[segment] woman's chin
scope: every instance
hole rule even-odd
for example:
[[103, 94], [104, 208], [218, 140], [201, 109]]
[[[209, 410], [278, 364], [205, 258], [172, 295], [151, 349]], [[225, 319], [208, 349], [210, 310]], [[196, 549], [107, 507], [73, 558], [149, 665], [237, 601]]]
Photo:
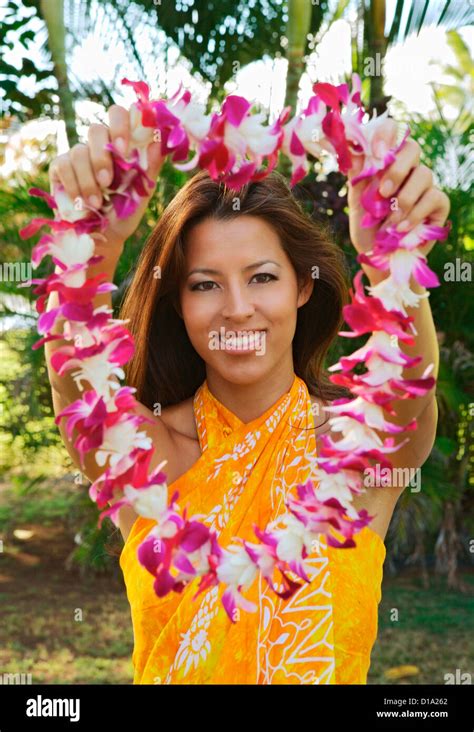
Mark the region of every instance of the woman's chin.
[[266, 359], [253, 355], [253, 359], [247, 356], [242, 356], [238, 358], [229, 358], [226, 356], [220, 359], [218, 363], [209, 364], [214, 371], [218, 373], [220, 377], [230, 382], [241, 385], [250, 384], [265, 378], [268, 372], [268, 363], [264, 364], [261, 362]]

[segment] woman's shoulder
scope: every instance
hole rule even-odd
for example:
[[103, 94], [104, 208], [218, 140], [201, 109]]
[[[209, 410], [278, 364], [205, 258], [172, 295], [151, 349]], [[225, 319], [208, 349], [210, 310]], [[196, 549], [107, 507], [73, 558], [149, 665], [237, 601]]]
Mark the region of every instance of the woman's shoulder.
[[178, 435], [187, 437], [191, 439], [198, 440], [197, 430], [194, 417], [193, 396], [176, 404], [165, 407], [162, 410], [161, 418], [168, 428]]

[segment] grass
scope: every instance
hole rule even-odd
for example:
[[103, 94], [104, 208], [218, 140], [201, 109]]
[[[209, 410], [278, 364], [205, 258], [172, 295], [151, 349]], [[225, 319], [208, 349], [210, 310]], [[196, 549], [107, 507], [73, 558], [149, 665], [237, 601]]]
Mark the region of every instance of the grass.
[[33, 683], [46, 684], [71, 683], [113, 684], [130, 683], [133, 677], [131, 658], [133, 639], [129, 608], [122, 579], [118, 571], [108, 575], [93, 573], [82, 576], [78, 567], [71, 564], [69, 560], [75, 545], [72, 537], [59, 525], [54, 526], [26, 523], [20, 526], [32, 534], [28, 539], [18, 539], [11, 533], [4, 540], [4, 550], [0, 560], [0, 601], [2, 605], [2, 635], [4, 640], [0, 648], [0, 668], [3, 673], [31, 673]]
[[406, 668], [406, 674], [400, 669], [401, 676], [395, 683], [426, 684], [444, 684], [446, 673], [469, 673], [474, 680], [474, 644], [470, 641], [474, 636], [474, 573], [470, 570], [462, 573], [462, 577], [470, 591], [464, 594], [447, 589], [444, 578], [431, 575], [429, 588], [423, 589], [414, 571], [410, 570], [395, 578], [384, 578], [381, 602], [379, 606], [379, 634], [372, 653], [368, 682], [374, 684], [395, 682], [384, 674], [389, 670], [404, 666], [413, 666], [412, 673]]

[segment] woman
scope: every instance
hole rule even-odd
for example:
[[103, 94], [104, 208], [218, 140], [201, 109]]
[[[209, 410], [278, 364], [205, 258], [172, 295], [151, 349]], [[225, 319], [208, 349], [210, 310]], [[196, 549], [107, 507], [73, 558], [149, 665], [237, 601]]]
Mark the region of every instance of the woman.
[[[253, 541], [255, 523], [262, 529], [285, 510], [285, 497], [300, 483], [317, 479], [318, 435], [329, 430], [323, 407], [341, 394], [322, 370], [325, 356], [341, 325], [347, 286], [342, 256], [298, 205], [282, 176], [276, 173], [235, 193], [201, 172], [193, 176], [170, 203], [146, 242], [121, 312], [135, 339], [136, 352], [127, 369], [127, 383], [137, 388], [138, 412], [151, 418], [147, 430], [155, 445], [151, 468], [165, 460], [169, 495], [179, 490], [179, 503], [214, 529], [224, 547], [236, 536]], [[365, 683], [376, 634], [385, 547], [383, 541], [397, 500], [406, 484], [369, 488], [352, 502], [376, 518], [357, 535], [355, 549], [333, 549], [322, 538], [310, 556], [311, 584], [304, 583], [291, 599], [284, 602], [259, 581], [245, 595], [259, 607], [230, 621], [220, 602], [221, 588], [214, 588], [194, 599], [195, 585], [158, 599], [150, 576], [137, 559], [137, 550], [155, 522], [137, 516], [130, 507], [120, 509], [120, 526], [125, 543], [120, 560], [130, 601], [135, 640], [134, 683]], [[101, 205], [101, 189], [110, 182], [112, 166], [104, 145], [110, 140], [126, 151], [129, 137], [128, 111], [116, 106], [110, 110], [110, 128], [93, 124], [88, 143], [55, 160], [50, 168], [51, 182], [61, 181], [70, 196]], [[441, 225], [449, 212], [447, 198], [433, 186], [431, 172], [419, 163], [419, 146], [410, 139], [381, 178], [381, 195], [395, 195], [391, 222], [407, 220], [409, 228], [426, 219]], [[430, 454], [438, 416], [433, 392], [411, 403], [395, 402], [398, 424], [406, 424], [416, 416], [419, 428], [392, 458], [393, 467], [418, 469]], [[127, 221], [112, 220], [96, 250], [106, 257], [89, 275], [105, 270], [111, 279], [125, 240], [136, 229], [148, 201]], [[430, 308], [425, 298], [413, 314], [418, 335], [409, 355], [423, 353], [424, 361], [409, 374], [416, 379], [432, 361], [437, 373], [437, 345]], [[350, 237], [358, 252], [370, 250], [377, 229], [362, 229], [360, 197], [367, 183], [349, 185]], [[71, 379], [59, 378], [49, 368], [56, 414], [78, 396]], [[149, 147], [149, 174], [155, 181], [162, 162], [157, 143]], [[86, 462], [86, 476], [93, 481], [101, 473], [91, 453]], [[387, 125], [379, 144], [394, 145], [395, 126]], [[383, 273], [365, 267], [371, 285], [383, 278]], [[64, 443], [78, 465], [78, 457], [62, 426]], [[46, 344], [48, 363], [51, 352], [61, 340]], [[102, 295], [94, 305], [110, 304], [110, 296]], [[351, 172], [351, 178], [360, 170], [363, 160]]]

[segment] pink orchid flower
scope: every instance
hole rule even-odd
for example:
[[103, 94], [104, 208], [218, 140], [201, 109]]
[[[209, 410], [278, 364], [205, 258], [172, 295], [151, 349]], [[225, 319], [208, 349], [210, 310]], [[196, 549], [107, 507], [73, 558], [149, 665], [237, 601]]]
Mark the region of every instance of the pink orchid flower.
[[[297, 485], [298, 499], [290, 496], [288, 500], [288, 506], [295, 517], [306, 526], [307, 530], [314, 535], [313, 539], [321, 533], [326, 534], [328, 545], [343, 548], [354, 547], [353, 534], [368, 524], [373, 517], [369, 517], [367, 511], [363, 510], [358, 514], [356, 519], [350, 519], [347, 515], [346, 508], [334, 497], [324, 501], [320, 500], [314, 488], [313, 482], [309, 480], [306, 484]], [[330, 526], [342, 533], [345, 538], [342, 543], [329, 532]]]
[[324, 138], [322, 130], [322, 122], [326, 112], [326, 106], [317, 96], [313, 96], [304, 110], [283, 126], [284, 136], [282, 144], [282, 151], [292, 162], [292, 174], [290, 185], [292, 187], [306, 176], [309, 168], [307, 152], [317, 158], [323, 150]]
[[395, 309], [391, 310], [387, 309], [383, 300], [374, 296], [369, 297], [365, 294], [362, 282], [363, 272], [359, 271], [354, 279], [355, 290], [351, 290], [352, 303], [343, 307], [344, 318], [354, 332], [340, 330], [339, 334], [345, 337], [356, 337], [374, 331], [383, 331], [396, 337], [406, 343], [413, 344], [414, 340], [406, 331], [413, 321], [412, 317]]
[[[112, 507], [101, 513], [100, 521], [107, 515], [116, 523], [115, 514], [122, 505], [138, 506], [137, 501], [142, 499], [153, 504], [156, 485], [161, 486], [166, 482], [166, 476], [162, 471], [162, 462], [155, 471], [149, 472], [150, 462], [155, 449], [143, 450], [138, 447], [112, 467], [107, 468], [91, 486], [89, 491], [91, 499], [95, 501], [99, 507], [105, 506], [114, 496], [114, 490], [120, 490], [125, 495], [125, 491], [144, 491], [143, 496], [139, 496], [132, 492], [126, 497], [114, 503]], [[124, 387], [114, 395], [114, 403], [120, 408], [120, 403], [123, 399], [122, 394], [123, 390], [130, 388]], [[161, 512], [153, 516], [157, 521], [161, 520]], [[176, 500], [177, 492], [172, 498], [171, 505]], [[135, 403], [133, 399], [131, 410]], [[150, 490], [150, 495], [146, 496]], [[132, 399], [131, 394], [128, 398]]]
[[388, 112], [384, 112], [383, 114], [377, 117], [374, 112], [374, 116], [368, 123], [358, 126], [356, 125], [350, 126], [351, 142], [356, 144], [364, 156], [364, 167], [351, 181], [353, 185], [362, 180], [384, 170], [395, 161], [397, 154], [403, 146], [410, 133], [409, 127], [404, 131], [402, 139], [392, 150], [382, 138], [384, 129], [391, 126], [391, 122], [388, 118]]
[[[276, 164], [284, 135], [282, 127], [283, 114], [271, 127], [263, 127], [264, 115], [259, 113], [251, 114], [251, 103], [238, 95], [230, 95], [225, 100], [220, 114], [213, 114], [208, 137], [200, 147], [199, 166], [207, 169], [214, 180], [223, 179], [229, 187], [237, 190], [250, 180], [257, 180], [269, 174]], [[268, 167], [264, 170], [259, 168], [265, 158], [268, 158]]]
[[148, 169], [147, 147], [154, 139], [156, 124], [156, 117], [153, 105], [149, 98], [149, 86], [144, 82], [133, 82], [123, 77], [121, 83], [132, 87], [138, 97], [138, 101], [131, 105], [130, 110], [130, 139], [129, 146], [133, 149], [137, 149], [139, 153], [139, 165], [144, 170]]
[[123, 379], [125, 375], [121, 365], [127, 362], [133, 354], [134, 346], [132, 336], [120, 326], [103, 334], [104, 339], [102, 343], [82, 348], [77, 348], [73, 346], [65, 346], [55, 351], [51, 358], [51, 363], [56, 372], [61, 375], [74, 368], [78, 369], [72, 375], [78, 386], [84, 381], [88, 381], [98, 394], [109, 400], [113, 391], [119, 388], [119, 384], [109, 378], [113, 375]]
[[[111, 204], [118, 218], [127, 218], [132, 215], [140, 204], [142, 198], [148, 196], [155, 186], [154, 181], [150, 179], [146, 172], [140, 165], [140, 155], [138, 150], [133, 150], [126, 160], [112, 143], [108, 143], [104, 148], [113, 152], [113, 179], [110, 185], [103, 193], [106, 200], [113, 193]], [[103, 207], [105, 214], [110, 207], [110, 204]]]

